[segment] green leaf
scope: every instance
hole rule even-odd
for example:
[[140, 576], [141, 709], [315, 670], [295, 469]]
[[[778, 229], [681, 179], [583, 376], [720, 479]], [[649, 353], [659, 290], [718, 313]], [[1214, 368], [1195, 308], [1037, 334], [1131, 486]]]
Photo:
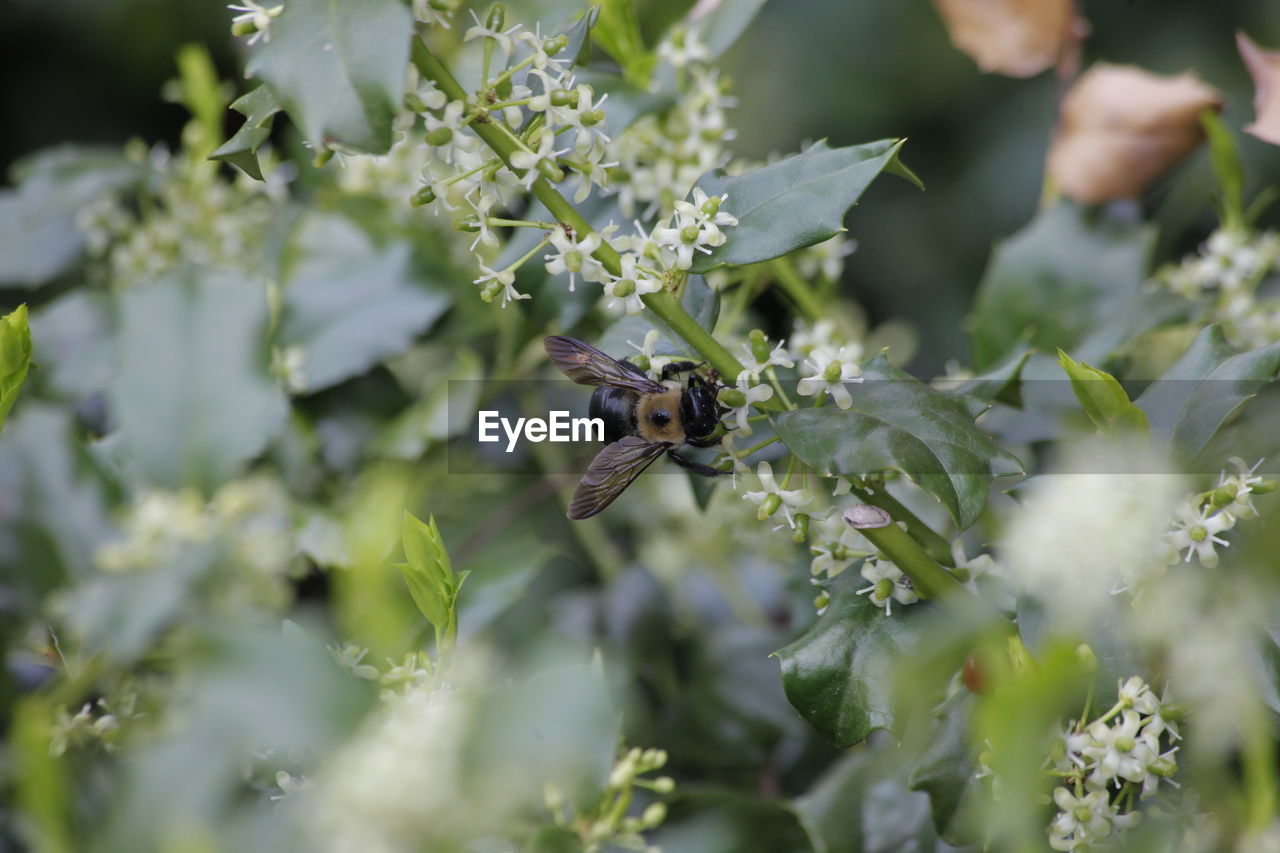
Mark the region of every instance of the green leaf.
[[245, 116], [245, 121], [235, 134], [209, 155], [209, 159], [227, 162], [239, 168], [254, 179], [263, 180], [263, 176], [256, 152], [269, 140], [274, 116], [282, 107], [269, 86], [261, 85], [231, 103], [231, 108]]
[[1145, 437], [1150, 431], [1145, 413], [1132, 403], [1122, 386], [1111, 374], [1072, 358], [1059, 348], [1058, 353], [1059, 363], [1069, 379], [1074, 393], [1090, 419], [1102, 435], [1118, 435], [1124, 433], [1137, 433]]
[[910, 789], [928, 793], [935, 829], [949, 843], [957, 845], [972, 842], [975, 829], [973, 818], [976, 800], [980, 795], [974, 774], [978, 769], [969, 738], [974, 695], [966, 690], [961, 690], [951, 696], [936, 709], [930, 740], [911, 770], [909, 778]]
[[405, 73], [413, 24], [409, 10], [401, 0], [363, 0], [359, 4], [327, 0], [291, 0], [271, 26], [271, 41], [263, 41], [252, 50], [246, 71], [270, 85], [283, 107], [311, 143], [336, 143], [368, 153], [385, 154], [392, 142], [392, 121], [403, 100]]
[[269, 375], [266, 340], [268, 310], [265, 286], [235, 274], [185, 265], [149, 285], [132, 287], [121, 296], [114, 376], [108, 389], [109, 401], [131, 462], [148, 481], [169, 488], [192, 486], [208, 490], [237, 475], [283, 426], [286, 413], [286, 398]]
[[[598, 45], [615, 60], [622, 69], [626, 80], [636, 86], [645, 86], [654, 64], [654, 58], [645, 46], [638, 16], [636, 12], [634, 0], [604, 0], [599, 5], [600, 13], [591, 35]], [[610, 105], [614, 102], [611, 96]]]
[[432, 272], [415, 254], [408, 240], [396, 236], [379, 243], [351, 218], [337, 213], [310, 213], [300, 220], [288, 242], [282, 279], [284, 307], [279, 335], [282, 344], [300, 346], [304, 354], [303, 372], [308, 391], [320, 390], [357, 375], [407, 348], [411, 341], [442, 315], [450, 303]]
[[1050, 351], [1056, 348], [1070, 350], [1106, 320], [1129, 308], [1140, 295], [1155, 234], [1153, 229], [1109, 209], [1087, 209], [1065, 201], [1042, 211], [1024, 230], [996, 246], [976, 296], [970, 327], [975, 368], [985, 371], [1022, 345]]
[[1280, 367], [1280, 343], [1245, 352], [1238, 352], [1228, 344], [1220, 326], [1215, 324], [1207, 327], [1197, 336], [1180, 359], [1143, 393], [1136, 402], [1149, 419], [1153, 437], [1171, 442], [1173, 449], [1184, 457], [1193, 457], [1200, 452], [1232, 415], [1274, 378]]
[[1235, 138], [1215, 110], [1204, 110], [1199, 119], [1209, 141], [1210, 160], [1216, 180], [1221, 191], [1221, 217], [1224, 225], [1231, 228], [1240, 228], [1245, 226], [1245, 218], [1243, 198], [1244, 172]]
[[922, 187], [918, 178], [899, 161], [898, 152], [905, 140], [883, 140], [863, 145], [832, 149], [822, 140], [801, 153], [737, 177], [729, 177], [720, 169], [702, 177], [697, 184], [711, 196], [729, 194], [723, 209], [738, 218], [739, 225], [726, 229], [726, 242], [708, 254], [695, 257], [692, 272], [705, 272], [726, 264], [742, 265], [768, 260], [826, 240], [843, 230], [842, 222], [847, 210], [854, 205], [876, 177], [885, 171], [903, 177]]
[[992, 367], [984, 373], [967, 380], [961, 381], [949, 389], [952, 393], [968, 395], [992, 402], [997, 402], [1015, 408], [1022, 408], [1022, 372], [1034, 351], [1026, 348], [1013, 351], [1009, 357]]
[[402, 527], [402, 541], [407, 563], [398, 565], [415, 603], [423, 615], [436, 629], [440, 636], [452, 631], [456, 625], [456, 594], [466, 574], [455, 577], [449, 557], [433, 517], [425, 524], [405, 510]]
[[923, 603], [896, 607], [891, 615], [869, 601], [869, 596], [855, 594], [863, 579], [851, 576], [841, 582], [833, 592], [831, 603], [814, 625], [795, 642], [774, 654], [781, 662], [784, 690], [792, 705], [821, 735], [838, 747], [846, 747], [864, 740], [875, 729], [890, 729], [894, 722], [893, 688], [895, 664], [913, 652], [930, 623], [931, 606]]
[[689, 21], [689, 27], [707, 47], [712, 60], [717, 58], [732, 46], [745, 31], [766, 0], [722, 0], [710, 5], [711, 11], [694, 21]]
[[897, 469], [938, 498], [962, 530], [974, 522], [987, 502], [989, 484], [994, 477], [1021, 473], [1020, 462], [974, 425], [973, 421], [987, 406], [971, 398], [940, 393], [892, 366], [881, 352], [864, 368], [865, 381], [851, 389], [854, 402], [849, 410], [828, 406], [783, 412], [772, 419], [781, 439], [804, 463], [823, 475], [862, 475], [888, 469]]
[[110, 193], [124, 192], [141, 183], [146, 173], [145, 166], [130, 161], [116, 151], [66, 146], [44, 151], [20, 161], [13, 168], [13, 179], [20, 183], [16, 191], [0, 191], [0, 285], [36, 288], [71, 270], [81, 258], [85, 244], [85, 236], [75, 223], [75, 214]]
[[32, 345], [26, 304], [22, 304], [11, 313], [0, 318], [0, 428], [1, 430], [26, 378], [31, 361]]

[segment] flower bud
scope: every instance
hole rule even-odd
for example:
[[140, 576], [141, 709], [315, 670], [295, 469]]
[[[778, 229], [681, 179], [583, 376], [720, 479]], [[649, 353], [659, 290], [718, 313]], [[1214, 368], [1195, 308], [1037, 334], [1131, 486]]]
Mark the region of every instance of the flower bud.
[[550, 97], [550, 101], [553, 106], [560, 107], [567, 107], [575, 104], [577, 99], [574, 93], [567, 89], [563, 88], [552, 90]]
[[775, 514], [782, 505], [781, 497], [777, 494], [771, 493], [763, 499], [758, 509], [757, 516], [758, 520], [763, 521]]
[[1159, 76], [1134, 67], [1098, 63], [1077, 79], [1063, 100], [1058, 127], [1048, 155], [1048, 171], [1064, 195], [1084, 203], [1096, 203], [1114, 199], [1138, 197], [1153, 182], [1189, 155], [1205, 139], [1199, 116], [1206, 109], [1220, 111], [1223, 103], [1219, 93], [1188, 72], [1177, 76]]
[[505, 21], [505, 6], [500, 3], [494, 3], [490, 8], [485, 21], [485, 27], [494, 32], [499, 32], [504, 29]]
[[816, 610], [820, 612], [830, 605], [830, 594], [826, 591], [824, 591], [814, 598], [813, 603]]
[[567, 35], [562, 33], [546, 40], [543, 44], [543, 51], [549, 55], [555, 55], [569, 46], [569, 39]]
[[806, 513], [798, 513], [795, 517], [794, 521], [793, 536], [793, 541], [798, 544], [802, 544], [808, 539], [810, 524], [810, 516]]
[[553, 182], [558, 182], [563, 180], [565, 176], [564, 171], [554, 163], [548, 160], [542, 160], [538, 162], [538, 171], [549, 180]]
[[1224, 485], [1213, 490], [1210, 494], [1209, 501], [1212, 508], [1217, 509], [1227, 506], [1234, 502], [1237, 494], [1236, 489], [1229, 486]]
[[658, 778], [653, 781], [652, 788], [656, 793], [663, 794], [671, 793], [675, 787], [675, 781], [670, 777], [664, 776]]
[[453, 140], [453, 131], [447, 127], [439, 127], [425, 133], [425, 140], [428, 145], [438, 147], [447, 145]]
[[1280, 484], [1280, 481], [1269, 479], [1263, 479], [1251, 485], [1250, 490], [1252, 494], [1257, 495], [1266, 494], [1275, 491]]
[[419, 207], [427, 205], [435, 200], [436, 196], [433, 190], [430, 186], [426, 186], [414, 193], [410, 198], [410, 202], [413, 207]]
[[583, 125], [589, 127], [598, 124], [604, 120], [606, 116], [603, 110], [594, 107], [593, 109], [586, 111], [581, 115], [580, 119]]
[[471, 233], [476, 233], [480, 231], [482, 227], [479, 217], [473, 214], [461, 218], [454, 223], [455, 230]]
[[316, 168], [324, 168], [332, 159], [335, 153], [333, 149], [325, 147], [318, 150], [313, 160], [313, 166]]
[[406, 92], [404, 96], [403, 103], [405, 110], [412, 113], [417, 114], [425, 112], [427, 108], [419, 96], [413, 92]]
[[1080, 644], [1076, 650], [1076, 655], [1085, 668], [1089, 672], [1095, 672], [1098, 666], [1098, 662], [1096, 656], [1091, 648], [1088, 644]]
[[650, 368], [651, 364], [649, 357], [643, 354], [629, 357], [630, 362], [640, 370], [643, 372], [647, 372]]
[[740, 408], [747, 405], [747, 399], [744, 393], [735, 388], [727, 387], [721, 389], [717, 395], [718, 401], [729, 408]]
[[641, 821], [645, 827], [655, 827], [663, 822], [667, 813], [667, 808], [665, 804], [660, 802], [655, 802], [646, 807], [641, 817]]
[[499, 282], [495, 280], [490, 280], [481, 291], [481, 297], [482, 301], [489, 303], [502, 293], [504, 289], [503, 285]]
[[233, 36], [240, 37], [250, 35], [257, 32], [258, 28], [253, 19], [249, 18], [244, 20], [234, 21], [231, 26], [231, 32]]
[[763, 363], [767, 361], [771, 354], [769, 345], [766, 337], [762, 330], [758, 329], [753, 329], [749, 334], [749, 343], [751, 352], [753, 357], [757, 363]]

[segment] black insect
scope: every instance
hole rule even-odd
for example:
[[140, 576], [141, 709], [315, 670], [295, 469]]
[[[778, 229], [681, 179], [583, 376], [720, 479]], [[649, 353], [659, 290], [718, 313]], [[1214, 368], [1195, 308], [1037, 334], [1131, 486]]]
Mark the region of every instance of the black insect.
[[[613, 358], [595, 348], [569, 337], [551, 336], [543, 341], [549, 357], [566, 375], [579, 384], [598, 386], [590, 399], [589, 416], [603, 420], [606, 445], [592, 460], [578, 487], [568, 511], [568, 518], [578, 520], [594, 516], [605, 508], [664, 451], [676, 463], [701, 475], [716, 476], [725, 473], [680, 455], [675, 449], [682, 446], [711, 447], [720, 441], [716, 433], [723, 409], [716, 400], [716, 388], [692, 371], [698, 366], [692, 362], [673, 362], [663, 367], [662, 382], [655, 381], [630, 362]], [[686, 386], [668, 377], [680, 372], [690, 372]]]

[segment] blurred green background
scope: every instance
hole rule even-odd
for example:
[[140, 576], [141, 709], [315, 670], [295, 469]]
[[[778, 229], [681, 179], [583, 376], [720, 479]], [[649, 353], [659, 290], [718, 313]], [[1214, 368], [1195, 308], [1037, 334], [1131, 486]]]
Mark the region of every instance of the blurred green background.
[[[968, 360], [962, 321], [993, 241], [1014, 231], [1030, 217], [1039, 198], [1044, 153], [1054, 118], [1057, 84], [1051, 72], [1026, 81], [981, 74], [970, 59], [953, 49], [929, 0], [838, 2], [834, 0], [771, 0], [726, 59], [742, 108], [735, 112], [738, 154], [756, 158], [793, 151], [805, 141], [826, 138], [841, 145], [894, 136], [910, 137], [904, 158], [929, 187], [923, 195], [898, 182], [879, 182], [846, 222], [860, 246], [847, 265], [844, 286], [880, 321], [894, 317], [911, 321], [922, 335], [913, 368], [925, 374], [940, 371], [948, 359]], [[9, 0], [0, 6], [1, 165], [42, 146], [66, 141], [120, 143], [131, 136], [174, 142], [186, 114], [159, 97], [179, 45], [195, 40], [207, 45], [226, 80], [239, 79], [239, 62], [224, 4], [210, 0]], [[1242, 29], [1263, 45], [1280, 45], [1280, 4], [1245, 0], [1088, 0], [1082, 8], [1092, 27], [1084, 59], [1137, 64], [1163, 74], [1193, 69], [1227, 95], [1227, 125], [1237, 129], [1252, 119], [1252, 85], [1235, 51], [1234, 32]], [[1162, 226], [1162, 252], [1191, 248], [1212, 226], [1208, 168], [1202, 151], [1151, 194], [1146, 203]], [[1245, 135], [1242, 148], [1253, 187], [1280, 179], [1280, 151]], [[655, 31], [693, 4], [688, 0], [640, 0], [647, 30]]]

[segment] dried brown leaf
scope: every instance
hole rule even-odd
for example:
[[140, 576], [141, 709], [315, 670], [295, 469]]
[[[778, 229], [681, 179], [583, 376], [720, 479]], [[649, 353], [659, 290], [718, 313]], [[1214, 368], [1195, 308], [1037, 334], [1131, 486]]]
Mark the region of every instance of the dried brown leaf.
[[1077, 16], [1073, 0], [934, 0], [954, 45], [972, 58], [983, 71], [1014, 77], [1030, 77], [1053, 66], [1077, 40], [1085, 28]]
[[1264, 50], [1241, 31], [1237, 35], [1238, 50], [1253, 79], [1255, 87], [1254, 105], [1255, 111], [1255, 121], [1243, 129], [1264, 141], [1280, 145], [1280, 51]]
[[1156, 75], [1136, 67], [1097, 63], [1079, 77], [1063, 99], [1058, 126], [1048, 157], [1048, 172], [1065, 195], [1085, 204], [1139, 196], [1153, 182], [1189, 155], [1205, 139], [1199, 116], [1205, 109], [1222, 110], [1221, 94], [1189, 72], [1174, 76]]

